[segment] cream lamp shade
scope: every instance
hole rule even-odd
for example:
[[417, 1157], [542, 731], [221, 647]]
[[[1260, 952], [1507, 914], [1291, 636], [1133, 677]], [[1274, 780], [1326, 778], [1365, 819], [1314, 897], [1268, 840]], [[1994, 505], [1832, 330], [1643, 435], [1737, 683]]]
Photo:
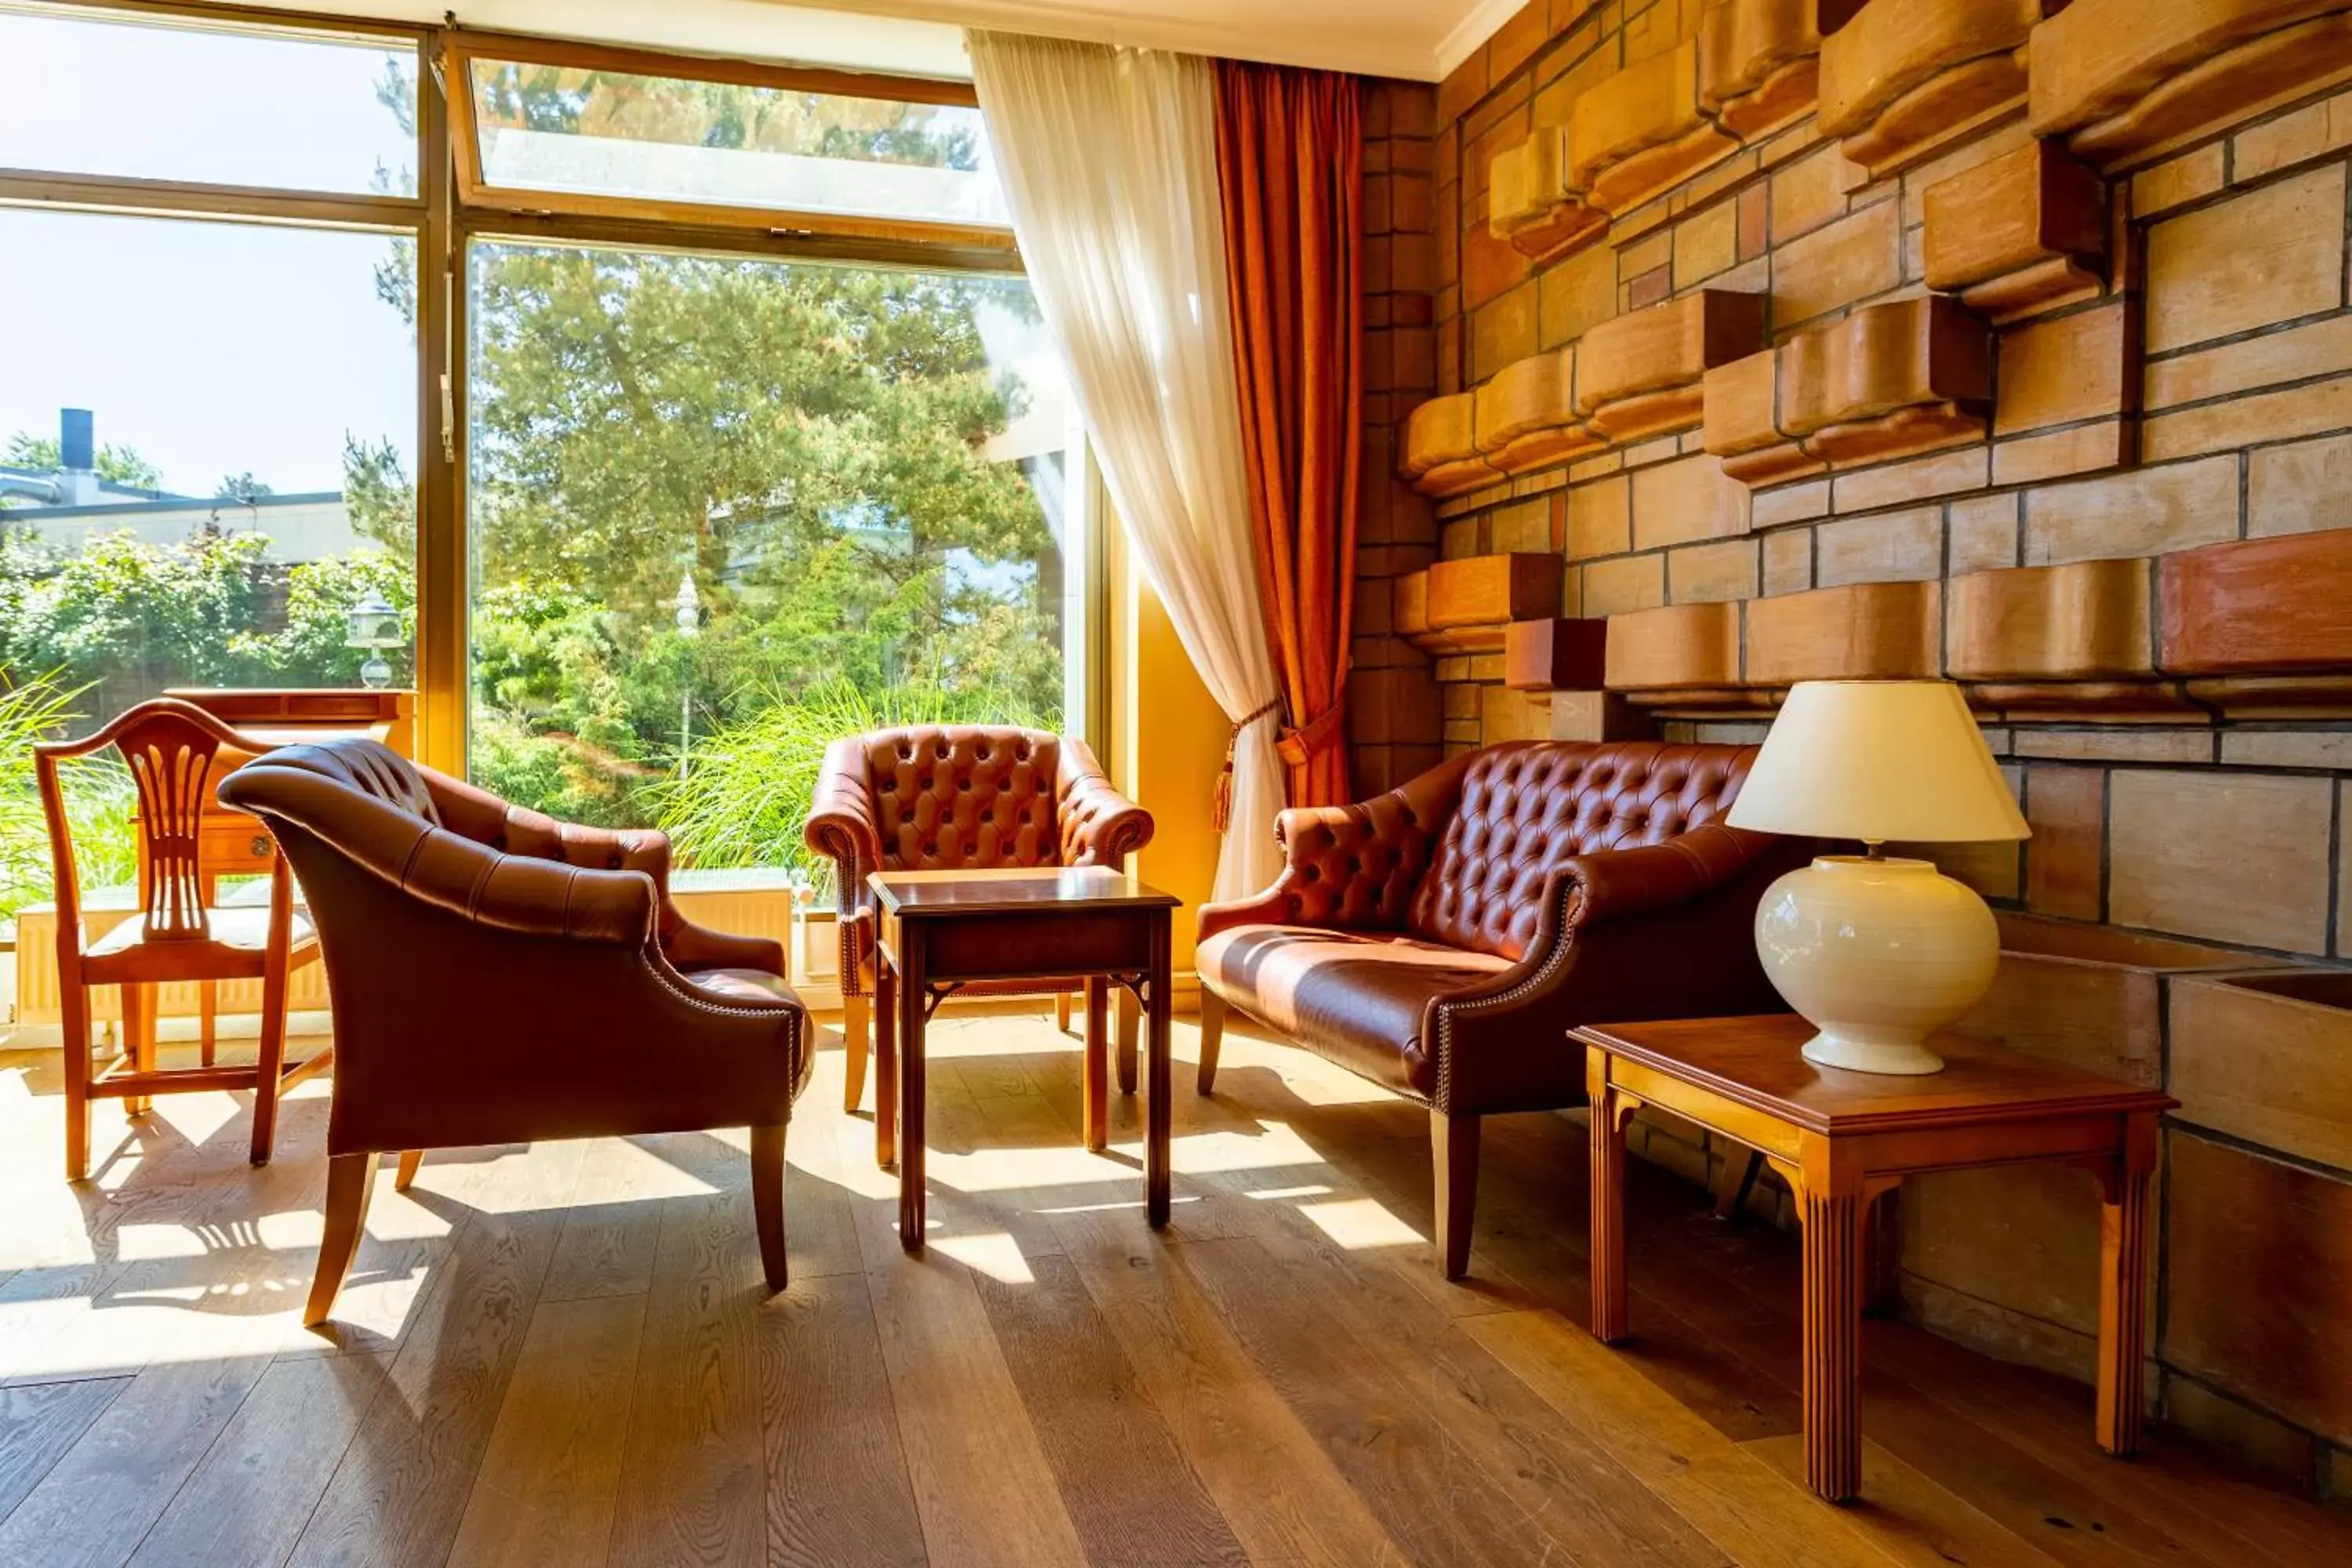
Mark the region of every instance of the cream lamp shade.
[[1791, 689], [1727, 819], [1732, 826], [1781, 834], [1865, 841], [1961, 842], [2024, 839], [2030, 831], [1957, 685], [1940, 680], [1842, 680], [1801, 682]]
[[1765, 894], [1755, 917], [1759, 955], [1776, 989], [1821, 1031], [1804, 1047], [1805, 1058], [1828, 1069], [1896, 1074], [1930, 1074], [1943, 1066], [1925, 1040], [1980, 1000], [1998, 966], [1999, 931], [1981, 898], [1925, 860], [1885, 858], [1883, 843], [2018, 840], [2030, 831], [1957, 686], [1944, 681], [1807, 681], [1792, 688], [1726, 819], [1734, 827], [1810, 837], [1864, 841], [1866, 856], [1825, 855], [1778, 879]]

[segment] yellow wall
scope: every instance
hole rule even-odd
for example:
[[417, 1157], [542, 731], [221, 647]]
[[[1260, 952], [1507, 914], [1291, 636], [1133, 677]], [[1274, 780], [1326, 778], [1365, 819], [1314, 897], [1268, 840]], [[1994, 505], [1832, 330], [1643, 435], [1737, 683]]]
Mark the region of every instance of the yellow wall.
[[1174, 919], [1173, 963], [1180, 993], [1191, 992], [1195, 909], [1209, 897], [1213, 883], [1219, 837], [1211, 825], [1211, 799], [1223, 760], [1228, 721], [1192, 668], [1163, 607], [1134, 563], [1116, 525], [1105, 529], [1109, 592], [1108, 731], [1099, 754], [1116, 784], [1155, 816], [1154, 840], [1136, 858], [1135, 874], [1186, 903]]

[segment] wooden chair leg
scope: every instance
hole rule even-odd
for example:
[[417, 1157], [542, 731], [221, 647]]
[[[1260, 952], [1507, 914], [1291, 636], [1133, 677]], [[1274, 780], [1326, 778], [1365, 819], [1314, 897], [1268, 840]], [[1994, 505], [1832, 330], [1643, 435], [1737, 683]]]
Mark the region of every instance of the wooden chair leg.
[[1466, 1276], [1471, 1245], [1477, 1179], [1481, 1122], [1477, 1115], [1446, 1113], [1432, 1108], [1431, 1123], [1434, 1182], [1436, 1240], [1445, 1279], [1459, 1279]]
[[1141, 1014], [1140, 1004], [1132, 991], [1120, 984], [1114, 994], [1116, 1005], [1116, 1052], [1118, 1084], [1121, 1095], [1133, 1095], [1138, 1088]]
[[200, 1060], [202, 1065], [209, 1067], [216, 1063], [217, 1029], [218, 981], [210, 979], [199, 982], [200, 1044]]
[[1218, 1068], [1222, 1039], [1228, 1006], [1224, 1000], [1204, 984], [1201, 991], [1200, 1012], [1200, 1037], [1197, 1091], [1202, 1096], [1211, 1095]]
[[1055, 994], [1054, 1004], [1056, 1030], [1066, 1034], [1069, 1032], [1073, 1013], [1073, 1000], [1070, 993], [1063, 992]]
[[284, 1066], [287, 1026], [288, 976], [284, 953], [278, 952], [265, 965], [249, 1162], [256, 1166], [266, 1165], [272, 1156]]
[[785, 1125], [780, 1123], [751, 1128], [751, 1182], [756, 1226], [765, 1278], [771, 1292], [782, 1292], [788, 1287], [788, 1268], [784, 1218]]
[[358, 1250], [380, 1157], [376, 1152], [330, 1156], [329, 1160], [325, 1225], [314, 1281], [303, 1315], [303, 1325], [312, 1328], [325, 1321], [331, 1312], [345, 1277]]
[[845, 1055], [844, 1110], [853, 1114], [858, 1110], [864, 1096], [869, 1051], [868, 996], [862, 993], [844, 993], [844, 1029]]
[[424, 1150], [407, 1150], [399, 1153], [394, 1190], [405, 1193], [411, 1187], [419, 1170]]
[[91, 1066], [88, 990], [71, 976], [61, 977], [62, 1047], [67, 1121], [65, 1163], [67, 1179], [74, 1184], [87, 1180], [89, 1173], [92, 1124], [89, 1086]]
[[[150, 984], [126, 983], [120, 987], [121, 996], [122, 1049], [131, 1058], [131, 1070], [142, 1072], [153, 1070], [155, 1060], [153, 1025], [154, 989]], [[124, 1109], [127, 1115], [139, 1116], [152, 1110], [152, 1095], [139, 1094], [124, 1096]]]

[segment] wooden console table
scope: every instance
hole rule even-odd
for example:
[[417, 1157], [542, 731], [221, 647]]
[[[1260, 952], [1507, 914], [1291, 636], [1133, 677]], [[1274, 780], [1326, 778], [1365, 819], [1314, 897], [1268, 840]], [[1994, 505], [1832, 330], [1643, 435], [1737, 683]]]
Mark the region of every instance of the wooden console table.
[[1091, 1151], [1107, 1147], [1108, 1117], [1106, 1010], [1111, 983], [1133, 992], [1147, 1015], [1146, 1204], [1149, 1224], [1164, 1226], [1171, 1212], [1171, 914], [1180, 900], [1108, 867], [960, 871], [876, 872], [867, 878], [877, 905], [876, 1047], [877, 1158], [899, 1166], [901, 1247], [919, 1250], [925, 1237], [925, 1026], [937, 1003], [962, 986], [980, 982], [1087, 978], [1088, 1015], [1084, 1061], [1084, 1142]]
[[1651, 1104], [1759, 1152], [1796, 1194], [1803, 1245], [1802, 1395], [1809, 1484], [1830, 1501], [1847, 1501], [1860, 1492], [1862, 1453], [1857, 1399], [1866, 1209], [1876, 1196], [1918, 1173], [2042, 1161], [2081, 1164], [2096, 1178], [2103, 1207], [2096, 1441], [2111, 1454], [2136, 1450], [2143, 1415], [2146, 1269], [2159, 1115], [2178, 1103], [2168, 1096], [1949, 1034], [1930, 1042], [1948, 1065], [1942, 1073], [1921, 1077], [1879, 1076], [1817, 1068], [1799, 1054], [1814, 1027], [1795, 1015], [1583, 1026], [1570, 1033], [1585, 1048], [1591, 1117], [1592, 1332], [1606, 1342], [1628, 1337], [1622, 1192], [1625, 1123], [1635, 1108]]

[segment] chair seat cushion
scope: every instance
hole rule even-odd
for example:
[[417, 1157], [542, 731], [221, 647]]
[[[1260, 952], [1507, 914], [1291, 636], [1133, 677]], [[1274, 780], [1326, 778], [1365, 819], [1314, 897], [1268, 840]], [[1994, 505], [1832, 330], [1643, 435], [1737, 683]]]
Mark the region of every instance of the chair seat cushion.
[[1424, 1100], [1436, 1092], [1433, 1043], [1422, 1039], [1424, 1013], [1432, 999], [1465, 990], [1511, 966], [1502, 957], [1432, 943], [1400, 933], [1340, 931], [1316, 928], [1263, 924], [1231, 927], [1201, 942], [1195, 960], [1202, 982], [1232, 1005], [1297, 1042], [1381, 1085]]
[[[267, 907], [229, 905], [207, 910], [213, 942], [220, 946], [257, 953], [266, 950], [270, 916]], [[97, 958], [123, 952], [150, 942], [143, 918], [134, 915], [114, 926], [88, 947], [85, 957]], [[289, 929], [289, 951], [300, 949], [314, 940], [314, 929], [306, 912], [299, 909], [292, 912]]]

